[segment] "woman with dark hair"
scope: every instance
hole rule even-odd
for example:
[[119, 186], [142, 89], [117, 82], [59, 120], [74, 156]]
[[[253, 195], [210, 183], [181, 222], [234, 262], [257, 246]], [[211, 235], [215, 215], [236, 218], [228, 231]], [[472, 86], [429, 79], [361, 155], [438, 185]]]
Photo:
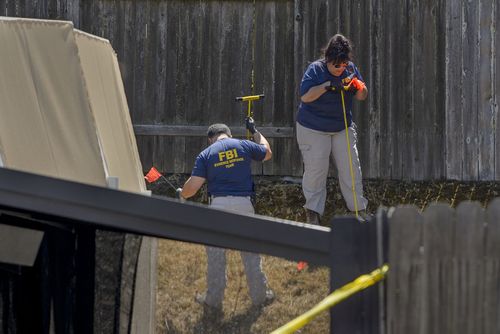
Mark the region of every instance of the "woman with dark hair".
[[[308, 223], [319, 224], [320, 218], [324, 211], [326, 198], [326, 181], [329, 168], [329, 158], [332, 153], [338, 171], [338, 175], [341, 192], [349, 210], [355, 211], [356, 209], [351, 183], [348, 148], [350, 146], [355, 187], [357, 210], [361, 211], [366, 209], [368, 201], [363, 197], [362, 178], [356, 143], [356, 128], [352, 118], [352, 109], [353, 99], [366, 100], [368, 92], [361, 75], [352, 60], [352, 46], [350, 41], [341, 34], [336, 34], [329, 41], [327, 45], [322, 51], [322, 58], [311, 63], [305, 72], [300, 87], [301, 102], [298, 109], [297, 120], [297, 141], [303, 157], [304, 167], [302, 186], [306, 202], [304, 206]], [[344, 99], [349, 139], [349, 146], [347, 142], [342, 99]], [[344, 92], [342, 97], [340, 90]]]

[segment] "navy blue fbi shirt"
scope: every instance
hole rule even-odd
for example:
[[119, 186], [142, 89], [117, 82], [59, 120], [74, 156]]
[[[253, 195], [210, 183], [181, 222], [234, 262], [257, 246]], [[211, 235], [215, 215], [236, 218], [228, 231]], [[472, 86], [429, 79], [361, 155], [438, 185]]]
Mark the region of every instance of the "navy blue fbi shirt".
[[218, 140], [200, 153], [196, 159], [191, 175], [206, 178], [208, 185], [208, 193], [213, 196], [253, 196], [254, 190], [251, 172], [251, 160], [262, 161], [265, 157], [267, 152], [266, 147], [248, 140], [241, 140], [230, 138], [226, 138]]
[[[297, 122], [307, 128], [324, 132], [338, 132], [345, 129], [341, 95], [339, 92], [327, 91], [314, 101], [307, 103], [301, 102], [299, 106], [297, 117]], [[308, 92], [311, 87], [320, 85], [330, 80], [333, 85], [348, 85], [349, 77], [353, 73], [359, 80], [363, 80], [356, 66], [351, 62], [349, 62], [343, 73], [338, 77], [334, 76], [328, 71], [327, 64], [322, 60], [318, 60], [311, 63], [308, 67], [303, 77], [300, 87], [300, 97]], [[352, 104], [354, 92], [348, 90], [344, 95], [345, 106], [348, 126], [350, 126], [352, 121]]]

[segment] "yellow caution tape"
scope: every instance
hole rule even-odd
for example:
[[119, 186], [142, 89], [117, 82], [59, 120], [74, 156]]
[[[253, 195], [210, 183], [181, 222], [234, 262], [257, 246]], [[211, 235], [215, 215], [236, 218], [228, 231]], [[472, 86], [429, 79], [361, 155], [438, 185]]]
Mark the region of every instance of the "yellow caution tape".
[[389, 269], [389, 265], [384, 265], [380, 268], [375, 270], [369, 274], [363, 275], [351, 282], [336, 290], [311, 309], [288, 323], [272, 332], [271, 334], [285, 334], [292, 333], [303, 327], [316, 317], [322, 312], [330, 308], [358, 292], [367, 288], [384, 279]]

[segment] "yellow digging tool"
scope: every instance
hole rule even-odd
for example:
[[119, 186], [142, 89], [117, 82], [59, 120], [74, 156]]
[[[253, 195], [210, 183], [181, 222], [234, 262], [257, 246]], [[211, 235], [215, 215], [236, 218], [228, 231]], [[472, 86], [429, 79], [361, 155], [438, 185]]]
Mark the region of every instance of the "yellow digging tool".
[[350, 170], [351, 180], [355, 210], [355, 214], [358, 219], [358, 213], [357, 196], [355, 188], [355, 182], [353, 168], [351, 151], [351, 147], [348, 132], [348, 128], [346, 112], [345, 106], [344, 95], [344, 90], [340, 90], [341, 94], [341, 98], [342, 102], [343, 112], [345, 127], [348, 154], [349, 162], [349, 166]]
[[[238, 97], [235, 98], [236, 101], [248, 102], [247, 117], [253, 117], [252, 105], [252, 101], [260, 100], [261, 99], [265, 97], [264, 93], [259, 95], [253, 95]], [[251, 136], [249, 131], [247, 129], [247, 139], [250, 139]]]

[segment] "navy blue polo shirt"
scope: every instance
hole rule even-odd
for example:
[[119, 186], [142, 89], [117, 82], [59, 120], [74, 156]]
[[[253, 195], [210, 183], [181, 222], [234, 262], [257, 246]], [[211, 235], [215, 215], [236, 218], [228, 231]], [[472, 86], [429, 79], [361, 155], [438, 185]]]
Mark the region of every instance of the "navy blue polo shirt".
[[251, 172], [251, 160], [261, 161], [265, 158], [267, 150], [265, 146], [248, 140], [241, 140], [230, 138], [224, 138], [217, 141], [200, 153], [196, 159], [191, 175], [206, 178], [208, 185], [208, 193], [213, 196], [251, 196], [254, 192], [253, 182]]
[[[337, 132], [341, 131], [345, 128], [341, 96], [340, 92], [327, 91], [314, 101], [307, 103], [301, 102], [298, 109], [297, 118], [297, 122], [303, 126], [310, 129], [326, 132]], [[308, 92], [310, 88], [324, 83], [329, 80], [335, 85], [340, 85], [344, 79], [354, 73], [359, 80], [363, 80], [357, 68], [351, 61], [342, 74], [338, 77], [334, 76], [328, 71], [326, 63], [322, 60], [318, 60], [311, 63], [308, 67], [303, 77], [300, 87], [300, 97]], [[344, 95], [345, 106], [348, 126], [350, 126], [352, 121], [352, 104], [354, 93], [353, 91], [346, 91]]]

